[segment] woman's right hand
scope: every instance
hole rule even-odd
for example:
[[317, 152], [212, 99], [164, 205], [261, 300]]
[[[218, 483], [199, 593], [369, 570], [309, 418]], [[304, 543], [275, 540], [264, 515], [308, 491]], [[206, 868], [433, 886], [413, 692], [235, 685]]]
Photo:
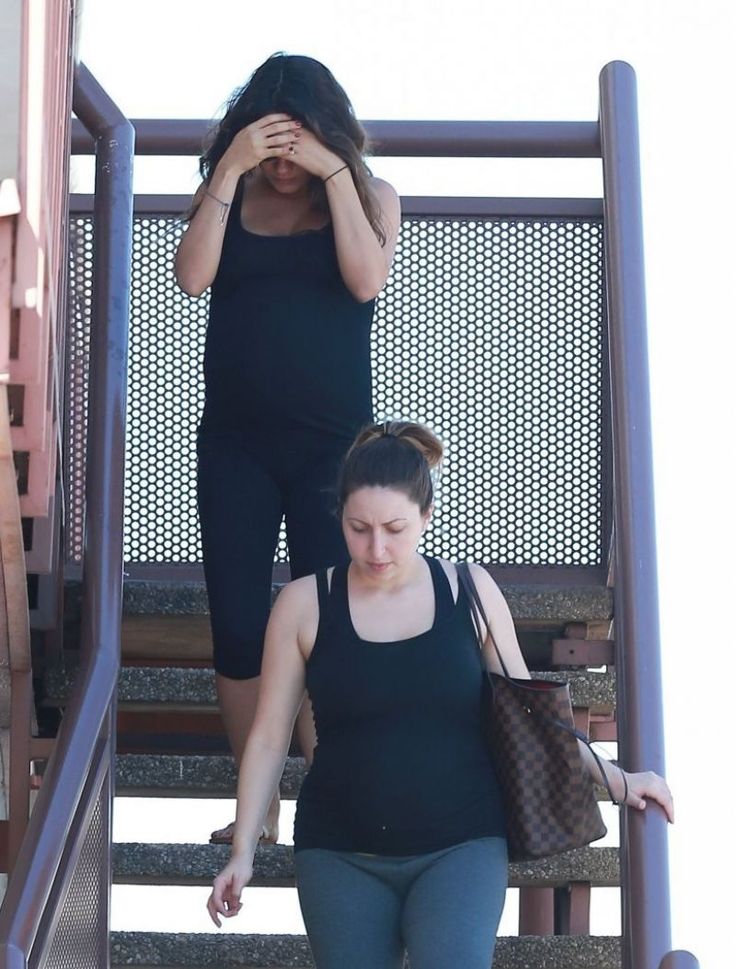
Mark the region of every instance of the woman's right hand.
[[220, 917], [229, 918], [238, 914], [242, 907], [240, 899], [242, 890], [252, 877], [253, 871], [252, 856], [234, 855], [226, 866], [214, 880], [213, 888], [207, 902], [207, 909], [209, 914], [216, 926], [221, 927]]
[[222, 157], [221, 163], [239, 175], [251, 170], [267, 158], [288, 155], [290, 147], [298, 140], [301, 128], [301, 123], [291, 118], [288, 114], [274, 113], [265, 116], [239, 131], [234, 137]]

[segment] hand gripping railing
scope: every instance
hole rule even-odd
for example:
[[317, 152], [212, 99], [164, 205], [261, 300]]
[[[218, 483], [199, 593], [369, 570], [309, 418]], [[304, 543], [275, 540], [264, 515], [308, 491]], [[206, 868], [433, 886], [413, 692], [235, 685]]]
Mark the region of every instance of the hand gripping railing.
[[85, 965], [109, 966], [110, 819], [114, 744], [114, 700], [119, 665], [122, 570], [123, 471], [133, 195], [132, 182], [134, 130], [87, 70], [81, 65], [76, 72], [73, 107], [96, 141], [95, 253], [91, 333], [81, 660], [78, 675], [0, 913], [0, 969], [20, 969], [44, 965], [69, 894], [69, 889], [93, 814], [102, 829], [99, 865], [92, 888], [99, 893], [94, 909], [99, 925], [84, 927], [95, 951], [87, 955]]

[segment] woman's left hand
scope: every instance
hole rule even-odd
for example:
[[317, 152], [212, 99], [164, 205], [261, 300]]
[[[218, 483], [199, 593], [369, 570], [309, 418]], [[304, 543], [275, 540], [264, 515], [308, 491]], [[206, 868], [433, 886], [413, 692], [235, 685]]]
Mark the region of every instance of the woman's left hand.
[[628, 794], [625, 802], [627, 806], [640, 810], [646, 809], [648, 799], [658, 803], [664, 810], [669, 822], [674, 824], [674, 806], [672, 794], [665, 780], [659, 775], [651, 771], [631, 773], [627, 771], [625, 775], [628, 786]]
[[294, 143], [294, 152], [287, 155], [286, 157], [313, 175], [323, 179], [345, 164], [344, 160], [326, 147], [313, 133], [305, 128], [301, 128], [300, 136]]

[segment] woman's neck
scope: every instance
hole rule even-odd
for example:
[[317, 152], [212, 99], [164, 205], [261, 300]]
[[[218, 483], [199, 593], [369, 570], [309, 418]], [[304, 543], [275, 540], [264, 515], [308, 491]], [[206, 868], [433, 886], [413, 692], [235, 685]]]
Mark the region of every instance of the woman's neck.
[[378, 592], [397, 593], [421, 581], [427, 568], [424, 557], [417, 551], [413, 557], [404, 564], [393, 568], [385, 575], [375, 575], [362, 569], [353, 561], [350, 564], [348, 572], [350, 583], [360, 590]]
[[268, 234], [289, 234], [319, 228], [328, 220], [328, 216], [315, 201], [310, 184], [292, 193], [279, 192], [262, 176], [257, 176], [247, 185], [242, 202], [242, 222], [253, 231]]

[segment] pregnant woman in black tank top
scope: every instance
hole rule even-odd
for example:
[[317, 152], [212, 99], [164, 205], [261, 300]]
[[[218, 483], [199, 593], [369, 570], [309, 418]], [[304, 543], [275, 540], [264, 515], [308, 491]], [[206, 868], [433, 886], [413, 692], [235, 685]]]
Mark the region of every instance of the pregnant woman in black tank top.
[[[325, 66], [311, 58], [279, 54], [269, 58], [233, 96], [199, 164], [204, 181], [194, 198], [188, 226], [177, 253], [176, 270], [180, 287], [195, 297], [211, 287], [209, 320], [205, 351], [205, 404], [198, 435], [198, 501], [220, 710], [236, 761], [240, 761], [255, 710], [264, 637], [270, 603], [272, 565], [281, 521], [285, 516], [292, 579], [346, 559], [346, 550], [329, 495], [339, 463], [358, 429], [371, 419], [370, 333], [375, 298], [388, 276], [400, 222], [399, 200], [390, 184], [372, 177], [364, 161], [365, 137], [345, 93]], [[300, 716], [300, 741], [308, 760], [315, 740], [310, 710]], [[263, 838], [277, 840], [278, 800], [275, 796], [264, 825]], [[230, 841], [232, 825], [212, 834], [215, 841]]]
[[[290, 583], [280, 595], [269, 618], [259, 707], [239, 775], [237, 816], [231, 861], [216, 880], [207, 906], [214, 921], [238, 914], [242, 888], [250, 880], [260, 824], [287, 753], [292, 722], [306, 683], [313, 704], [318, 738], [314, 761], [299, 794], [294, 834], [295, 867], [300, 903], [317, 969], [401, 969], [407, 951], [412, 969], [489, 969], [507, 882], [505, 819], [493, 762], [483, 743], [481, 728], [482, 664], [468, 604], [451, 563], [424, 557], [416, 550], [433, 508], [432, 468], [441, 458], [442, 445], [428, 429], [417, 424], [393, 423], [364, 429], [345, 459], [338, 483], [338, 504], [351, 562]], [[485, 570], [471, 566], [494, 639], [512, 677], [529, 677], [503, 595]], [[627, 804], [642, 809], [650, 797], [663, 805], [671, 819], [672, 799], [662, 778], [648, 772], [629, 774]], [[481, 655], [486, 667], [501, 671], [489, 638]], [[616, 795], [624, 785], [616, 767], [602, 763]], [[593, 756], [583, 754], [593, 777], [600, 780]]]

